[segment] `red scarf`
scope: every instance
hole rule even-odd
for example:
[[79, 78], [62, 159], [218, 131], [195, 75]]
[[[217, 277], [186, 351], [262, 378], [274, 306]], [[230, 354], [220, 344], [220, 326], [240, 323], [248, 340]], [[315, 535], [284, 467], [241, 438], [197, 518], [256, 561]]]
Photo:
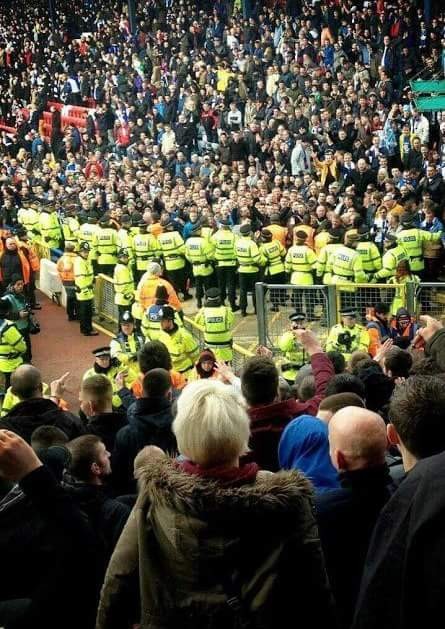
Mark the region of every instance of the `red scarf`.
[[243, 464], [238, 467], [229, 468], [221, 466], [217, 466], [209, 468], [204, 468], [188, 460], [184, 460], [179, 463], [179, 467], [188, 474], [199, 476], [199, 477], [218, 481], [225, 486], [235, 487], [254, 483], [259, 469], [258, 465], [254, 463]]

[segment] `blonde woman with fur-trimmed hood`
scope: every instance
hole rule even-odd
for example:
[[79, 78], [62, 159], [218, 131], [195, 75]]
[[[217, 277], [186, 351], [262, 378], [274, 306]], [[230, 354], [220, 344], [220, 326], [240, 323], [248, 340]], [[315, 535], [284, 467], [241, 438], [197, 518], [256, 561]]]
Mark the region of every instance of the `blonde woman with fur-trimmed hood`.
[[312, 488], [307, 479], [297, 471], [273, 473], [260, 471], [255, 463], [244, 464], [239, 460], [248, 448], [250, 430], [245, 401], [233, 387], [209, 379], [191, 383], [183, 391], [177, 403], [177, 414], [173, 426], [181, 457], [174, 461], [160, 452], [138, 470], [139, 497], [110, 561], [102, 591], [97, 620], [97, 629], [109, 629], [139, 622], [141, 629], [234, 629], [239, 627], [264, 629], [287, 626], [290, 621], [301, 627], [328, 627], [333, 623], [331, 601], [312, 505]]

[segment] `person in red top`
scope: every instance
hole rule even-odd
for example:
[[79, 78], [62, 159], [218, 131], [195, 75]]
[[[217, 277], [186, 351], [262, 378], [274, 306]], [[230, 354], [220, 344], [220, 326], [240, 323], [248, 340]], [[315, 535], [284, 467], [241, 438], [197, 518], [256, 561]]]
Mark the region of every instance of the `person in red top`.
[[248, 411], [251, 422], [251, 439], [249, 443], [250, 450], [248, 458], [256, 462], [261, 468], [274, 472], [279, 470], [278, 451], [278, 446], [283, 430], [290, 421], [300, 415], [316, 415], [320, 403], [324, 396], [326, 387], [329, 381], [334, 375], [334, 367], [328, 356], [324, 353], [318, 340], [311, 330], [297, 330], [299, 340], [311, 361], [312, 370], [315, 380], [316, 391], [314, 396], [305, 402], [293, 398], [286, 400], [280, 400], [278, 395], [279, 379], [278, 371], [271, 358], [264, 356], [257, 356], [250, 359], [246, 364], [241, 375], [241, 390], [249, 406]]

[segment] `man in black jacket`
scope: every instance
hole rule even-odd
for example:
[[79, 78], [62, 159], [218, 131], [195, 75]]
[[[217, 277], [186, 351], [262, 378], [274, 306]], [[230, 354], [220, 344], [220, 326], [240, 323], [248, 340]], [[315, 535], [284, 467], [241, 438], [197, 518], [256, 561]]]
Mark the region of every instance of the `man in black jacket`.
[[176, 440], [171, 429], [173, 418], [171, 405], [172, 391], [171, 379], [168, 371], [161, 369], [152, 369], [146, 373], [143, 379], [143, 396], [132, 404], [127, 411], [128, 424], [117, 433], [112, 459], [113, 474], [112, 480], [115, 491], [119, 494], [135, 493], [135, 484], [133, 478], [133, 465], [135, 457], [144, 446], [151, 445], [157, 446], [167, 453], [176, 453]]
[[443, 420], [445, 397], [442, 376], [413, 376], [396, 388], [390, 406], [390, 417], [392, 422], [388, 427], [388, 435], [391, 442], [399, 447], [407, 475], [382, 511], [373, 535], [366, 561], [353, 625], [354, 629], [373, 629], [377, 627], [390, 627], [394, 629], [408, 629], [437, 626], [437, 615], [442, 608], [445, 591], [443, 560], [445, 549], [445, 539], [443, 521], [445, 491], [443, 470], [445, 455], [445, 428]]
[[112, 451], [114, 447], [115, 439], [117, 432], [127, 424], [125, 411], [121, 412], [113, 411], [112, 401], [113, 399], [113, 391], [111, 382], [109, 378], [102, 374], [96, 374], [85, 378], [82, 382], [79, 396], [81, 409], [88, 419], [86, 430], [87, 433], [97, 435], [104, 443], [107, 450]]
[[128, 518], [131, 508], [107, 495], [106, 483], [111, 474], [110, 454], [99, 437], [95, 435], [84, 435], [71, 441], [67, 447], [71, 454], [71, 459], [68, 470], [74, 482], [65, 484], [66, 489], [74, 498], [83, 512], [88, 516], [90, 522], [98, 536], [103, 540], [106, 557], [110, 557]]
[[49, 469], [40, 460], [29, 445], [19, 436], [6, 430], [0, 430], [0, 476], [19, 485], [0, 502], [0, 552], [1, 560], [0, 583], [0, 625], [17, 629], [57, 629], [62, 626], [66, 629], [94, 629], [97, 603], [105, 567], [102, 547], [92, 528], [75, 503], [61, 487]]
[[316, 496], [316, 512], [322, 546], [329, 578], [336, 602], [339, 619], [339, 627], [350, 627], [362, 572], [370, 539], [376, 521], [382, 508], [394, 490], [385, 459], [387, 444], [386, 428], [383, 419], [377, 414], [362, 408], [349, 406], [335, 413], [329, 422], [329, 438], [331, 458], [334, 465], [339, 472], [341, 487]]
[[21, 400], [0, 422], [0, 427], [17, 433], [29, 443], [34, 430], [41, 426], [55, 426], [59, 428], [71, 439], [85, 433], [85, 427], [79, 418], [71, 413], [60, 409], [58, 404], [64, 393], [66, 380], [69, 376], [69, 372], [51, 383], [50, 388], [51, 398], [43, 398], [43, 388], [40, 370], [31, 365], [26, 364], [18, 367], [11, 376], [11, 390]]

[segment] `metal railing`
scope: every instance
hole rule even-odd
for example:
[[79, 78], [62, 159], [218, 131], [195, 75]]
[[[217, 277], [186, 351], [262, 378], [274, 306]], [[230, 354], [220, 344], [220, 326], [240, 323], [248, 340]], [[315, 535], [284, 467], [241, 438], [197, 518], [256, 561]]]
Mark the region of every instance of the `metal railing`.
[[325, 337], [329, 328], [334, 324], [335, 302], [335, 294], [330, 286], [319, 285], [303, 286], [256, 283], [256, 294], [259, 344], [268, 347], [273, 350], [277, 348], [278, 340], [285, 331], [289, 329], [289, 315], [296, 311], [304, 313], [312, 329], [316, 330], [321, 338]]
[[[379, 302], [387, 304], [393, 316], [399, 307], [406, 307], [410, 313], [416, 314], [415, 299], [415, 284], [347, 284], [326, 286], [322, 285], [300, 286], [256, 283], [257, 316], [259, 344], [268, 347], [275, 353], [279, 353], [278, 344], [279, 338], [290, 328], [289, 315], [297, 311], [305, 314], [308, 326], [315, 331], [323, 344], [331, 327], [341, 320], [340, 312], [344, 309], [355, 310], [359, 321], [365, 325], [369, 309]], [[435, 301], [430, 302], [438, 305], [442, 298], [444, 306], [441, 311], [445, 312], [445, 284], [422, 284], [418, 290], [431, 291], [435, 296]], [[439, 307], [430, 311], [437, 317]], [[422, 313], [428, 310], [422, 307]], [[424, 301], [428, 298], [425, 292]]]
[[423, 282], [415, 287], [415, 305], [413, 311], [417, 318], [420, 314], [427, 314], [442, 321], [445, 317], [445, 283], [433, 282]]

